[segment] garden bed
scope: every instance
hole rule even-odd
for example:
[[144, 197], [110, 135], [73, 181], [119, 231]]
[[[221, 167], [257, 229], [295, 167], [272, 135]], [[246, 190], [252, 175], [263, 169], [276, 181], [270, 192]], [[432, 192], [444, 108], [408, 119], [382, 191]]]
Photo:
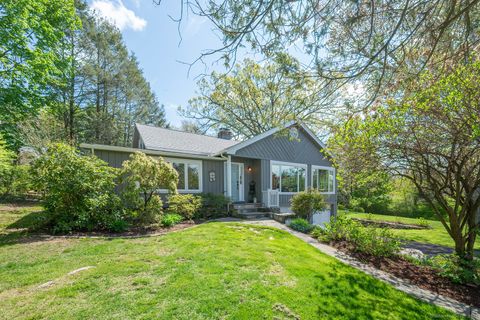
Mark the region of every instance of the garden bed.
[[185, 221], [178, 224], [176, 224], [170, 227], [132, 227], [127, 230], [128, 231], [116, 233], [106, 231], [104, 232], [99, 231], [85, 232], [74, 232], [67, 234], [63, 235], [59, 235], [59, 237], [104, 237], [108, 238], [123, 237], [129, 237], [136, 238], [134, 237], [152, 236], [159, 235], [188, 228], [199, 224], [204, 221]]
[[425, 226], [412, 224], [408, 224], [397, 222], [381, 221], [364, 219], [360, 218], [352, 218], [365, 226], [379, 227], [382, 228], [403, 229], [413, 229], [417, 230], [426, 229], [430, 229], [430, 227], [429, 226]]
[[378, 269], [389, 273], [399, 278], [405, 279], [422, 288], [441, 295], [451, 298], [469, 305], [480, 307], [480, 287], [475, 285], [466, 285], [454, 283], [449, 279], [440, 275], [437, 270], [430, 267], [415, 264], [399, 256], [389, 257], [378, 257], [355, 251], [353, 245], [345, 241], [335, 241], [328, 244], [343, 252], [347, 253], [351, 256], [361, 261]]

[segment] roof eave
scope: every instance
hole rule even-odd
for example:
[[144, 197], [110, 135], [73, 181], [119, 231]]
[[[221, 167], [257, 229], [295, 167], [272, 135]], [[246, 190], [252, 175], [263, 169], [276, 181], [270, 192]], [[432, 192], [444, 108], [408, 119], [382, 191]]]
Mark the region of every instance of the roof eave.
[[108, 145], [80, 143], [80, 148], [86, 149], [107, 151], [111, 151], [131, 153], [136, 152], [142, 152], [149, 155], [154, 155], [170, 157], [188, 158], [197, 159], [213, 160], [220, 161], [224, 161], [224, 159], [208, 155], [203, 155], [188, 153], [177, 152], [156, 150], [146, 149], [142, 149], [126, 147], [112, 146]]

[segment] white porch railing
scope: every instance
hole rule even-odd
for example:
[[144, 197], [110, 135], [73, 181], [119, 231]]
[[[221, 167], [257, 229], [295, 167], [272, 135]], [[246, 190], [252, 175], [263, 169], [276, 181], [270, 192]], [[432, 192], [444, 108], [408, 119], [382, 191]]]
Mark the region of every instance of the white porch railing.
[[265, 205], [267, 208], [274, 207], [279, 207], [279, 191], [277, 190], [268, 189], [268, 190], [262, 192], [263, 197], [263, 201]]

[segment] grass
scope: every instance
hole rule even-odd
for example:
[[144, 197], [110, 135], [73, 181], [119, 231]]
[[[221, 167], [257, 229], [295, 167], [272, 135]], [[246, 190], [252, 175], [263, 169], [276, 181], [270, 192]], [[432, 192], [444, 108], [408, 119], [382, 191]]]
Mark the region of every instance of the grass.
[[[412, 229], [408, 230], [404, 229], [390, 229], [394, 234], [404, 239], [425, 243], [436, 244], [454, 248], [454, 242], [440, 221], [430, 220], [426, 220], [431, 229], [422, 229], [416, 230]], [[380, 221], [396, 222], [408, 224], [419, 224], [419, 219], [387, 215], [360, 213], [340, 211], [343, 213], [353, 218], [370, 219]], [[476, 249], [480, 249], [480, 241], [478, 237], [475, 246]]]
[[[0, 211], [3, 231], [0, 241], [0, 318], [5, 319], [294, 319], [419, 319], [453, 319], [457, 317], [448, 311], [417, 300], [320, 252], [311, 246], [283, 231], [269, 228], [230, 223], [210, 223], [158, 237], [142, 238], [89, 239], [57, 238], [46, 241], [19, 235], [13, 240], [5, 235], [10, 231], [6, 227], [22, 218], [22, 214], [14, 214]], [[95, 267], [69, 276], [70, 271], [87, 266]], [[52, 280], [51, 286], [38, 287]]]

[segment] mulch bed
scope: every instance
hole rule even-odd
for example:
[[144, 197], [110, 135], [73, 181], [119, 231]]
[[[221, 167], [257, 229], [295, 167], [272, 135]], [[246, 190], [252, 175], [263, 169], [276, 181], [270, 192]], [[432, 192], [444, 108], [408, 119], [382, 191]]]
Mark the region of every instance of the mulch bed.
[[59, 236], [62, 237], [104, 237], [111, 238], [120, 237], [118, 238], [127, 237], [141, 237], [161, 235], [163, 234], [188, 228], [198, 224], [202, 223], [202, 221], [186, 221], [175, 225], [171, 227], [134, 227], [124, 232], [119, 233], [101, 232], [77, 232]]
[[427, 266], [416, 265], [409, 261], [397, 256], [388, 258], [384, 257], [377, 257], [355, 251], [352, 245], [344, 241], [330, 243], [330, 245], [343, 252], [347, 253], [351, 256], [361, 261], [378, 269], [389, 273], [399, 278], [406, 279], [419, 287], [473, 306], [480, 307], [480, 286], [458, 284], [454, 283], [449, 279], [440, 275], [437, 270]]
[[[160, 236], [169, 233], [178, 231], [189, 228], [204, 222], [205, 221], [186, 221], [188, 222], [183, 222], [168, 228], [163, 227], [141, 228], [140, 227], [132, 228], [127, 231], [121, 233], [101, 232], [76, 232], [60, 235], [53, 235], [45, 232], [37, 231], [28, 232], [24, 236], [17, 238], [15, 237], [10, 240], [3, 240], [4, 244], [15, 243], [28, 243], [42, 241], [48, 241], [66, 239], [74, 239], [89, 238], [93, 239], [98, 238], [138, 238]], [[8, 233], [3, 235], [8, 237]]]

